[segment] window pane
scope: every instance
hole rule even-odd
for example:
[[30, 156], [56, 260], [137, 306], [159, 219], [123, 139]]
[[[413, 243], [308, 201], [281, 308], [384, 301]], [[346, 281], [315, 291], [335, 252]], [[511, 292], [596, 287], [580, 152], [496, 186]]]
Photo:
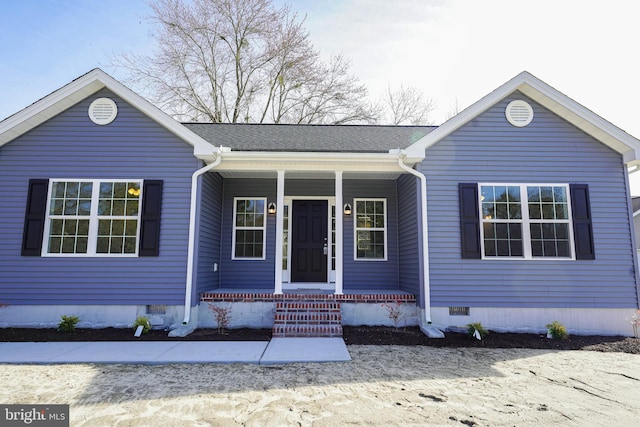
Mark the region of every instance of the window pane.
[[124, 249], [124, 253], [130, 254], [134, 254], [136, 251], [136, 238], [134, 237], [127, 237], [125, 238]]
[[62, 253], [75, 253], [75, 237], [63, 237], [62, 240]]
[[127, 200], [126, 204], [126, 208], [125, 215], [130, 216], [136, 216], [138, 213], [139, 204], [138, 200]]
[[497, 254], [495, 243], [497, 241], [488, 239], [484, 241], [485, 255], [486, 256], [496, 256]]
[[540, 204], [536, 203], [530, 203], [528, 204], [529, 210], [529, 215], [530, 219], [541, 219], [542, 211], [541, 213], [541, 208]]
[[114, 199], [113, 202], [111, 215], [116, 216], [123, 216], [124, 214], [124, 200], [122, 200]]
[[114, 235], [120, 236], [124, 234], [124, 221], [122, 220], [113, 220], [112, 223], [112, 227], [111, 234]]
[[530, 225], [530, 230], [531, 238], [539, 240], [542, 239], [542, 225], [538, 223], [536, 223]]
[[98, 215], [102, 216], [105, 215], [111, 215], [111, 200], [100, 200], [98, 204]]
[[570, 249], [568, 240], [564, 241], [558, 241], [557, 244], [557, 256], [560, 257], [570, 257]]
[[50, 235], [55, 235], [59, 236], [62, 235], [63, 225], [63, 220], [55, 219], [50, 221]]
[[515, 186], [509, 186], [507, 190], [508, 192], [508, 201], [511, 203], [517, 202], [518, 204], [520, 201], [520, 188]]
[[71, 198], [76, 199], [79, 195], [79, 183], [77, 182], [68, 182], [66, 186], [65, 194], [65, 198]]
[[555, 213], [554, 209], [554, 205], [550, 203], [543, 203], [542, 206], [542, 215], [543, 219], [554, 219]]
[[135, 237], [137, 233], [137, 227], [138, 221], [136, 220], [126, 220], [126, 227], [125, 232], [127, 236], [133, 236]]
[[553, 188], [551, 187], [540, 187], [540, 198], [542, 202], [553, 202]]
[[497, 224], [491, 223], [484, 223], [483, 226], [484, 235], [485, 239], [494, 239], [495, 237], [495, 225]]
[[80, 237], [77, 239], [76, 246], [76, 253], [87, 253], [88, 243], [88, 238], [84, 237]]
[[135, 199], [139, 198], [141, 192], [140, 189], [140, 184], [138, 183], [128, 183], [127, 186], [127, 196], [126, 194], [127, 199]]
[[60, 237], [50, 237], [49, 242], [48, 253], [60, 253], [61, 251], [62, 238]]
[[66, 199], [64, 203], [64, 210], [63, 214], [73, 216], [77, 215], [77, 200], [75, 199]]
[[536, 241], [532, 241], [531, 244], [532, 252], [532, 256], [537, 257], [543, 256], [542, 243], [543, 242], [538, 240]]
[[97, 248], [96, 252], [99, 253], [108, 253], [109, 249], [109, 237], [98, 237], [97, 242]]
[[263, 213], [259, 213], [255, 215], [254, 219], [254, 223], [256, 227], [262, 227], [264, 224], [264, 215]]
[[112, 198], [113, 194], [113, 183], [108, 182], [104, 182], [100, 184], [100, 189], [99, 196], [101, 199], [104, 198]]
[[80, 192], [79, 197], [85, 199], [89, 199], [89, 201], [92, 197], [92, 195], [93, 183], [89, 182], [84, 182], [80, 183]]
[[113, 188], [113, 197], [122, 199], [126, 198], [127, 192], [127, 184], [125, 183], [117, 182], [119, 183], [114, 183]]
[[123, 238], [121, 237], [113, 237], [111, 238], [110, 247], [110, 253], [122, 253], [123, 243]]
[[563, 203], [555, 205], [555, 218], [561, 220], [568, 219], [568, 209], [567, 204]]

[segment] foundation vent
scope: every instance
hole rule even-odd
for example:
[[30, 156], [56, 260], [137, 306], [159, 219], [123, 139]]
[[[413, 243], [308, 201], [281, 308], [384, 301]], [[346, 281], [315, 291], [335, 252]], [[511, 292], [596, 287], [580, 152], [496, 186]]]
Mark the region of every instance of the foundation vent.
[[449, 315], [452, 316], [469, 316], [470, 312], [470, 308], [468, 307], [462, 307], [458, 306], [456, 307], [449, 307]]
[[166, 313], [166, 305], [147, 305], [146, 308], [146, 314], [149, 315], [165, 315]]

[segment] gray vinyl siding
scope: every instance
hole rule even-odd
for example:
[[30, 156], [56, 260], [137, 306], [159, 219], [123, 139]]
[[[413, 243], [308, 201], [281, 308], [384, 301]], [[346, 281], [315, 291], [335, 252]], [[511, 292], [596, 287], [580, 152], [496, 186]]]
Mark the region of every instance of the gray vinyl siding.
[[[636, 284], [626, 181], [626, 171], [620, 155], [521, 94], [516, 92], [427, 150], [427, 158], [418, 168], [427, 175], [429, 208], [428, 219], [432, 306], [571, 307], [593, 308], [608, 307], [636, 307]], [[457, 185], [461, 182], [548, 183], [585, 183], [589, 186], [596, 259], [588, 261], [512, 260], [461, 260], [458, 191]], [[534, 118], [529, 126], [521, 128], [512, 127], [505, 119], [504, 108], [512, 99], [526, 99], [534, 108]]]
[[419, 249], [422, 239], [422, 231], [419, 226], [421, 213], [419, 201], [419, 181], [415, 176], [409, 175], [403, 175], [398, 180], [398, 242], [399, 264], [399, 288], [404, 291], [409, 292], [422, 298], [420, 278], [422, 271], [422, 261]]
[[[387, 261], [354, 261], [354, 216], [343, 216], [341, 207], [337, 209], [338, 215], [344, 222], [344, 291], [365, 290], [381, 290], [398, 289], [398, 245], [396, 180], [343, 180], [344, 203], [353, 203], [353, 198], [387, 198], [387, 243], [388, 257]], [[268, 202], [276, 202], [277, 183], [275, 179], [224, 179], [221, 269], [220, 274], [220, 287], [273, 290], [275, 273], [275, 216], [268, 215], [267, 220], [266, 260], [232, 260], [233, 206], [234, 197], [267, 197]], [[335, 193], [335, 180], [297, 180], [285, 180], [285, 196], [300, 197], [332, 197]]]
[[[199, 215], [197, 216], [196, 233], [197, 262], [196, 266], [197, 270], [194, 275], [197, 279], [192, 303], [196, 304], [199, 299], [199, 295], [203, 292], [219, 288], [219, 273], [221, 252], [222, 206], [223, 179], [218, 173], [205, 173], [201, 178], [199, 197]], [[218, 271], [214, 271], [214, 264], [218, 264]]]
[[[191, 175], [198, 166], [191, 147], [109, 91], [102, 90], [0, 148], [0, 237], [0, 300], [13, 305], [31, 304], [183, 304], [184, 297], [188, 236], [189, 200]], [[146, 179], [160, 179], [164, 181], [160, 239], [160, 256], [123, 258], [107, 257], [84, 258], [78, 257], [21, 257], [20, 251], [29, 178]], [[95, 99], [103, 96], [114, 99], [118, 107], [118, 115], [113, 123], [103, 126], [94, 125], [87, 116], [88, 105]]]
[[[398, 206], [396, 180], [345, 180], [343, 191], [344, 203], [350, 203], [353, 207], [353, 215], [345, 218], [343, 233], [344, 233], [344, 266], [343, 287], [345, 291], [372, 290], [390, 290], [399, 288], [398, 267]], [[369, 260], [355, 260], [354, 245], [355, 207], [354, 198], [387, 198], [387, 261]]]
[[265, 259], [247, 260], [232, 260], [233, 250], [232, 244], [233, 232], [233, 223], [234, 197], [257, 198], [268, 197], [267, 203], [276, 201], [277, 179], [273, 179], [225, 179], [223, 185], [223, 224], [222, 231], [220, 283], [220, 288], [236, 288], [274, 290], [275, 266], [275, 215], [267, 215]]

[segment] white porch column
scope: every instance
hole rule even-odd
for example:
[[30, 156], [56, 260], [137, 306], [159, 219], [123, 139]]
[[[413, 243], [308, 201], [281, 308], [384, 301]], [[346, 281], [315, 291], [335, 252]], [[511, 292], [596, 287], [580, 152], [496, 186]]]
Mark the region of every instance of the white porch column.
[[275, 283], [275, 287], [274, 294], [283, 294], [282, 286], [283, 272], [282, 268], [283, 254], [284, 219], [285, 170], [277, 170], [277, 188], [276, 211], [276, 226], [275, 259], [275, 275], [274, 279]]
[[343, 171], [335, 171], [335, 210], [336, 222], [335, 226], [336, 230], [335, 255], [335, 294], [343, 294], [343, 223], [344, 219], [343, 206]]

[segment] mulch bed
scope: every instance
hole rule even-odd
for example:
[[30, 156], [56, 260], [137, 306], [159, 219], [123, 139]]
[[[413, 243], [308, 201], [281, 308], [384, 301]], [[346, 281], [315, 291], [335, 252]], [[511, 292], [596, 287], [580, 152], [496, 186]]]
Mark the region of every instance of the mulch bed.
[[[558, 340], [548, 339], [545, 335], [512, 333], [499, 333], [493, 332], [480, 341], [461, 333], [447, 332], [444, 339], [429, 339], [416, 327], [412, 327], [396, 329], [392, 327], [356, 327], [344, 326], [343, 337], [347, 345], [391, 345], [445, 347], [454, 348], [519, 348], [565, 350], [584, 350], [606, 352], [620, 352], [640, 354], [640, 339], [618, 336], [572, 336], [567, 340]], [[118, 329], [114, 328], [94, 329], [77, 328], [73, 333], [59, 332], [55, 329], [15, 328], [0, 328], [0, 342], [37, 342], [60, 341], [197, 341], [266, 341], [271, 339], [271, 330], [242, 328], [229, 330], [223, 334], [219, 334], [217, 330], [204, 328], [196, 330], [184, 338], [170, 338], [167, 331], [153, 330], [139, 338], [134, 336], [132, 328]]]

